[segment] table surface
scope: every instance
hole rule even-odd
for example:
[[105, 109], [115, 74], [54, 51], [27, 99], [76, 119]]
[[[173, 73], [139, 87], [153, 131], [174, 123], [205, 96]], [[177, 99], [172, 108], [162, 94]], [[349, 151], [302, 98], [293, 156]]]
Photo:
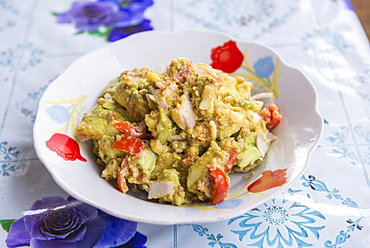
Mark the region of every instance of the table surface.
[[[301, 69], [312, 81], [317, 91], [320, 111], [325, 120], [323, 135], [311, 158], [309, 166], [302, 176], [284, 193], [292, 196], [287, 200], [279, 196], [246, 213], [237, 221], [223, 221], [214, 223], [161, 226], [137, 223], [137, 231], [146, 237], [145, 247], [307, 247], [370, 247], [370, 111], [370, 54], [369, 41], [363, 28], [368, 29], [368, 1], [353, 0], [353, 7], [348, 0], [326, 0], [316, 1], [294, 0], [281, 1], [273, 0], [254, 1], [188, 0], [154, 0], [154, 4], [145, 10], [144, 15], [154, 30], [174, 32], [186, 29], [209, 29], [227, 33], [236, 39], [259, 42], [273, 48], [289, 64]], [[0, 219], [4, 229], [0, 229], [0, 247], [4, 247], [7, 236], [6, 220], [20, 219], [34, 202], [49, 196], [69, 197], [54, 181], [37, 157], [33, 146], [32, 129], [38, 102], [45, 88], [75, 60], [85, 54], [107, 43], [107, 29], [80, 33], [81, 26], [75, 27], [68, 16], [59, 15], [71, 8], [73, 1], [30, 0], [26, 1], [0, 1], [0, 205]], [[148, 30], [143, 22], [116, 33], [120, 38], [124, 33], [139, 29]], [[280, 218], [280, 222], [270, 221], [266, 214]], [[270, 212], [266, 209], [279, 209], [280, 212]], [[108, 36], [111, 41], [118, 36]]]
[[366, 33], [369, 40], [370, 40], [370, 1], [368, 0], [351, 0], [351, 2], [356, 13]]

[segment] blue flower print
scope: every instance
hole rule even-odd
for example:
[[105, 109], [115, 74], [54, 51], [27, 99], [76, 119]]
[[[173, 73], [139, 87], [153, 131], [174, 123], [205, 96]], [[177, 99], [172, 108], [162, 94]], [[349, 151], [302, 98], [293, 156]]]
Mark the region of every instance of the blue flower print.
[[11, 223], [6, 241], [7, 247], [31, 246], [32, 247], [48, 247], [83, 248], [87, 247], [106, 248], [115, 247], [138, 248], [145, 248], [147, 237], [137, 231], [137, 223], [112, 216], [101, 211], [87, 204], [76, 200], [72, 197], [68, 197], [65, 201], [64, 197], [55, 196], [44, 198], [35, 202], [27, 213], [21, 218]]
[[135, 234], [127, 243], [126, 243], [119, 247], [122, 248], [146, 248], [145, 243], [146, 245], [147, 239], [147, 237], [139, 232], [137, 230]]
[[134, 26], [138, 25], [144, 21], [144, 13], [146, 9], [152, 5], [153, 5], [153, 1], [151, 0], [98, 0], [98, 2], [108, 2], [116, 4], [119, 8], [119, 10], [122, 15], [120, 19], [113, 25], [116, 27], [121, 27], [121, 28], [125, 27]]
[[274, 69], [274, 64], [272, 58], [272, 56], [266, 56], [266, 57], [258, 59], [254, 64], [253, 67], [258, 77], [262, 78], [266, 78], [270, 76], [273, 73]]
[[[136, 232], [137, 226], [137, 222], [130, 221], [118, 218], [107, 214], [100, 210], [98, 210], [99, 216], [105, 220], [107, 224], [107, 226], [104, 232], [103, 236], [100, 240], [94, 247], [97, 248], [116, 247], [121, 244], [125, 244], [132, 239]], [[117, 230], [122, 230], [122, 232], [117, 232]]]
[[273, 60], [273, 56], [266, 55], [256, 60], [255, 59], [251, 60], [248, 57], [248, 52], [251, 47], [247, 47], [243, 53], [244, 55], [244, 63], [240, 66], [248, 73], [233, 73], [233, 76], [240, 76], [250, 80], [255, 84], [254, 93], [268, 92], [272, 92], [275, 98], [279, 98], [279, 89], [278, 85], [279, 81], [278, 78], [286, 72], [280, 72], [279, 67], [281, 61], [278, 57], [274, 62]]
[[150, 24], [150, 21], [148, 20], [144, 20], [143, 22], [137, 25], [133, 26], [125, 27], [121, 27], [113, 28], [109, 34], [108, 37], [108, 41], [112, 42], [126, 37], [132, 34], [145, 31], [153, 30], [153, 29]]
[[60, 105], [53, 105], [50, 107], [46, 108], [46, 111], [52, 120], [60, 124], [64, 123], [65, 122], [69, 119], [70, 115], [68, 109]]
[[108, 26], [112, 25], [116, 23], [121, 19], [123, 15], [116, 4], [112, 3], [84, 1], [78, 1], [73, 3], [71, 9], [64, 13], [57, 15], [57, 23], [74, 23], [77, 29], [83, 31], [91, 31], [96, 29], [103, 25]]
[[109, 0], [81, 1], [83, 0], [73, 2], [71, 7], [67, 12], [61, 13], [53, 13], [56, 17], [58, 23], [69, 23], [74, 24], [78, 34], [86, 33], [95, 36], [104, 38], [108, 41], [115, 41], [126, 37], [134, 33], [145, 31], [154, 30], [150, 25], [150, 21], [145, 19], [144, 14], [147, 8], [153, 5], [153, 0]]
[[229, 221], [229, 225], [238, 221], [239, 228], [236, 230], [232, 230], [232, 232], [238, 235], [240, 240], [247, 238], [251, 239], [250, 246], [265, 247], [265, 246], [282, 247], [288, 246], [299, 247], [311, 246], [311, 244], [307, 243], [312, 237], [319, 238], [319, 231], [323, 229], [325, 226], [320, 225], [320, 220], [324, 220], [326, 218], [319, 212], [297, 203], [278, 198], [267, 202], [258, 207], [253, 209], [241, 216], [234, 218]]

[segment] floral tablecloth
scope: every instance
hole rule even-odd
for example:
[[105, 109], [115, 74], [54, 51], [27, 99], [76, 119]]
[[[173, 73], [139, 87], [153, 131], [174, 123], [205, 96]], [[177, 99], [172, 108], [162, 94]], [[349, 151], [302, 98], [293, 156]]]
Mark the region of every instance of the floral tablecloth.
[[[128, 1], [102, 0], [98, 1], [14, 0], [0, 0], [0, 217], [2, 228], [0, 232], [0, 247], [17, 243], [9, 231], [10, 224], [15, 220], [25, 221], [25, 232], [32, 229], [27, 223], [27, 210], [42, 208], [46, 202], [63, 202], [69, 196], [58, 187], [37, 157], [33, 147], [32, 130], [39, 98], [49, 83], [59, 75], [72, 62], [84, 54], [109, 42], [124, 38], [132, 33], [153, 30], [158, 30], [174, 32], [186, 29], [209, 29], [224, 32], [238, 39], [263, 43], [275, 49], [287, 63], [299, 68], [307, 74], [317, 89], [320, 111], [325, 120], [323, 136], [311, 159], [309, 167], [300, 179], [281, 195], [234, 219], [208, 224], [189, 224], [165, 226], [140, 223], [118, 222], [129, 237], [113, 238], [123, 247], [359, 247], [370, 247], [370, 54], [369, 43], [349, 1], [339, 0], [232, 0], [228, 1], [216, 0], [146, 0]], [[107, 231], [114, 221], [102, 213], [85, 206], [82, 211], [88, 216], [94, 216], [92, 229], [96, 229], [103, 220]], [[23, 245], [41, 246], [47, 244], [40, 236], [40, 231], [22, 238]], [[102, 15], [94, 19], [95, 11], [101, 11]], [[100, 242], [101, 247], [108, 243]]]

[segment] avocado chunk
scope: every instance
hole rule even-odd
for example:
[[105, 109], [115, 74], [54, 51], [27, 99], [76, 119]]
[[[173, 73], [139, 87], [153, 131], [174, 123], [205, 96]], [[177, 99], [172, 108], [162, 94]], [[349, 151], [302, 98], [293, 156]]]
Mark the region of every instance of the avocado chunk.
[[256, 132], [252, 132], [247, 136], [243, 136], [243, 137], [245, 141], [245, 145], [241, 152], [238, 155], [236, 161], [236, 166], [234, 166], [234, 171], [245, 172], [247, 172], [256, 167], [263, 159], [263, 157], [261, 153], [256, 146], [256, 141], [258, 133]]
[[212, 189], [210, 186], [209, 177], [209, 173], [208, 169], [212, 167], [219, 167], [223, 169], [223, 165], [227, 162], [228, 158], [228, 153], [220, 148], [217, 143], [213, 141], [209, 149], [189, 168], [189, 172], [187, 180], [187, 189], [191, 192], [197, 195], [201, 201], [208, 201], [212, 196]]
[[79, 123], [75, 129], [75, 135], [82, 141], [93, 139], [99, 140], [105, 135], [114, 135], [120, 133], [117, 129], [110, 125], [111, 120], [124, 120], [126, 119], [122, 113], [120, 113], [119, 108], [111, 99], [100, 99], [99, 103], [95, 106], [91, 112], [85, 114], [81, 123]]
[[178, 206], [184, 204], [185, 200], [185, 193], [184, 189], [181, 185], [179, 179], [179, 172], [174, 169], [165, 169], [160, 175], [157, 180], [149, 183], [149, 190], [148, 199], [160, 199], [160, 202], [170, 202], [174, 205]]

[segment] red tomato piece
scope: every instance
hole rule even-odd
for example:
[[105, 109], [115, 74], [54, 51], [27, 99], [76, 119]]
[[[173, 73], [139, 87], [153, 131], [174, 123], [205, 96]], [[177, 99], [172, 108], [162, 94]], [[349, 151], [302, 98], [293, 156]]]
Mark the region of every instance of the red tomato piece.
[[216, 167], [212, 168], [209, 168], [209, 173], [211, 181], [214, 186], [214, 195], [211, 204], [215, 205], [223, 201], [226, 197], [228, 193], [229, 181], [229, 180], [225, 173], [220, 169]]
[[236, 151], [236, 149], [232, 148], [231, 149], [230, 148], [228, 152], [229, 154], [229, 158], [227, 162], [225, 164], [225, 172], [228, 173], [231, 171], [234, 166], [236, 159], [236, 158], [238, 154]]
[[268, 108], [263, 109], [259, 114], [266, 122], [266, 128], [269, 130], [271, 130], [278, 126], [282, 120], [282, 115], [280, 110], [276, 104], [273, 103], [269, 105]]
[[139, 139], [123, 133], [123, 134], [117, 136], [117, 140], [113, 143], [112, 147], [116, 149], [122, 150], [129, 153], [133, 154], [137, 154], [141, 152], [145, 147], [145, 142]]
[[115, 121], [111, 122], [111, 124], [112, 126], [120, 131], [133, 137], [141, 139], [148, 140], [150, 139], [150, 135], [147, 134], [143, 132], [138, 131], [134, 126], [133, 124], [127, 121]]

